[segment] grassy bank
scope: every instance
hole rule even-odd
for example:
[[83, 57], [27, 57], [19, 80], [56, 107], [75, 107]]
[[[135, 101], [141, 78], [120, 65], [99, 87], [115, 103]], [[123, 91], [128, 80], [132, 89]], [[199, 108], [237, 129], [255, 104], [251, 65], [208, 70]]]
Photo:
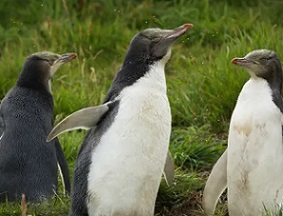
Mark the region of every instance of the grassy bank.
[[[249, 2], [242, 0], [235, 1], [183, 0], [164, 1], [158, 0], [133, 1], [111, 0], [100, 1], [74, 0], [47, 0], [37, 1], [1, 0], [0, 5], [0, 97], [1, 99], [14, 84], [26, 56], [37, 51], [48, 50], [59, 53], [70, 52], [78, 53], [79, 58], [61, 68], [53, 78], [52, 85], [55, 107], [56, 123], [72, 112], [84, 107], [101, 104], [115, 74], [121, 65], [129, 43], [132, 37], [141, 30], [151, 27], [174, 28], [188, 22], [194, 24], [193, 29], [179, 40], [173, 47], [171, 59], [166, 67], [168, 91], [173, 117], [173, 127], [170, 148], [176, 163], [176, 179], [174, 185], [168, 189], [162, 181], [155, 212], [159, 215], [202, 215], [200, 207], [201, 191], [211, 168], [226, 147], [227, 133], [230, 116], [242, 86], [248, 78], [248, 74], [243, 70], [235, 67], [229, 62], [234, 56], [242, 56], [254, 49], [265, 48], [275, 50], [283, 60], [283, 14], [281, 10], [283, 3], [274, 0]], [[59, 190], [59, 197], [46, 204], [38, 206], [28, 206], [28, 215], [67, 215], [70, 202], [68, 197], [63, 197]], [[60, 139], [69, 163], [72, 170], [85, 131], [63, 134]], [[21, 210], [19, 204], [0, 204], [0, 215], [20, 215]], [[218, 215], [223, 215], [226, 210], [224, 197]]]

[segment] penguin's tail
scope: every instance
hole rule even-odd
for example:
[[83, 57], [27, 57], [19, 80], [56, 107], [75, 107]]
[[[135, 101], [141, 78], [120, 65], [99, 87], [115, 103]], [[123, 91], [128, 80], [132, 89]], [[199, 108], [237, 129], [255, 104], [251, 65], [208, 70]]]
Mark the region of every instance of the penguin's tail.
[[64, 191], [65, 194], [70, 195], [71, 186], [70, 181], [70, 176], [69, 171], [68, 164], [61, 146], [59, 141], [57, 137], [55, 140], [55, 145], [57, 160], [59, 165], [60, 173], [63, 179], [63, 183]]

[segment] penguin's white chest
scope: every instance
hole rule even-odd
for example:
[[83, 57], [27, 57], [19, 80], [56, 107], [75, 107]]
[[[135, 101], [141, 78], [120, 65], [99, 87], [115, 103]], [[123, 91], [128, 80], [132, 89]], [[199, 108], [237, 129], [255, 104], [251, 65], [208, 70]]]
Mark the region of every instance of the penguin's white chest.
[[118, 112], [112, 124], [101, 138], [100, 142], [92, 154], [92, 160], [88, 180], [88, 193], [90, 198], [88, 202], [89, 214], [93, 216], [99, 215], [106, 216], [115, 215], [128, 216], [132, 215], [143, 216], [153, 216], [155, 201], [162, 175], [168, 149], [171, 129], [171, 115], [170, 108], [166, 92], [166, 85], [164, 71], [162, 67], [153, 67], [145, 76], [141, 78], [134, 84], [122, 90], [121, 94], [119, 95], [120, 101]]
[[240, 94], [231, 119], [228, 142], [228, 164], [227, 168], [228, 178], [228, 197], [229, 215], [234, 216], [243, 215], [248, 216], [261, 215], [265, 207], [271, 211], [275, 210], [277, 204], [281, 204], [283, 197], [283, 152], [281, 120], [281, 112], [272, 100], [272, 95], [271, 90], [267, 82], [261, 79], [255, 80], [250, 79], [244, 86]]

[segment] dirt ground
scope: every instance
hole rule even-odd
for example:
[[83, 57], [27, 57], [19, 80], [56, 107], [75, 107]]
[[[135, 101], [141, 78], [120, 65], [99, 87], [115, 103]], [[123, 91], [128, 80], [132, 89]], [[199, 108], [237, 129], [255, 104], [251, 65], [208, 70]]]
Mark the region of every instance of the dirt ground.
[[[159, 215], [162, 216], [205, 216], [201, 207], [201, 201], [202, 193], [203, 192], [199, 191], [197, 192], [193, 192], [189, 194], [188, 199], [183, 201], [180, 203], [175, 205], [169, 210], [170, 209], [165, 209], [161, 210]], [[217, 215], [225, 216], [229, 216], [226, 207], [222, 205], [221, 213], [217, 213]], [[220, 203], [225, 203], [227, 198], [225, 193], [221, 198]]]

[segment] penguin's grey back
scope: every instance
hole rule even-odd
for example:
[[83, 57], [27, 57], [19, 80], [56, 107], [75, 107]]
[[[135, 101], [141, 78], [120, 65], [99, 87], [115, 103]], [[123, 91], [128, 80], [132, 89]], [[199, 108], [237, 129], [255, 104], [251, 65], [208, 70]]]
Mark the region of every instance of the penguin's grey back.
[[25, 193], [28, 200], [38, 200], [42, 198], [48, 198], [53, 195], [57, 185], [57, 164], [56, 153], [54, 143], [47, 143], [46, 138], [52, 127], [53, 115], [53, 103], [51, 94], [43, 91], [35, 91], [31, 89], [15, 86], [7, 95], [1, 103], [1, 114], [4, 120], [4, 133], [0, 141], [0, 200], [6, 199], [6, 194], [9, 200], [13, 200], [15, 197]]

